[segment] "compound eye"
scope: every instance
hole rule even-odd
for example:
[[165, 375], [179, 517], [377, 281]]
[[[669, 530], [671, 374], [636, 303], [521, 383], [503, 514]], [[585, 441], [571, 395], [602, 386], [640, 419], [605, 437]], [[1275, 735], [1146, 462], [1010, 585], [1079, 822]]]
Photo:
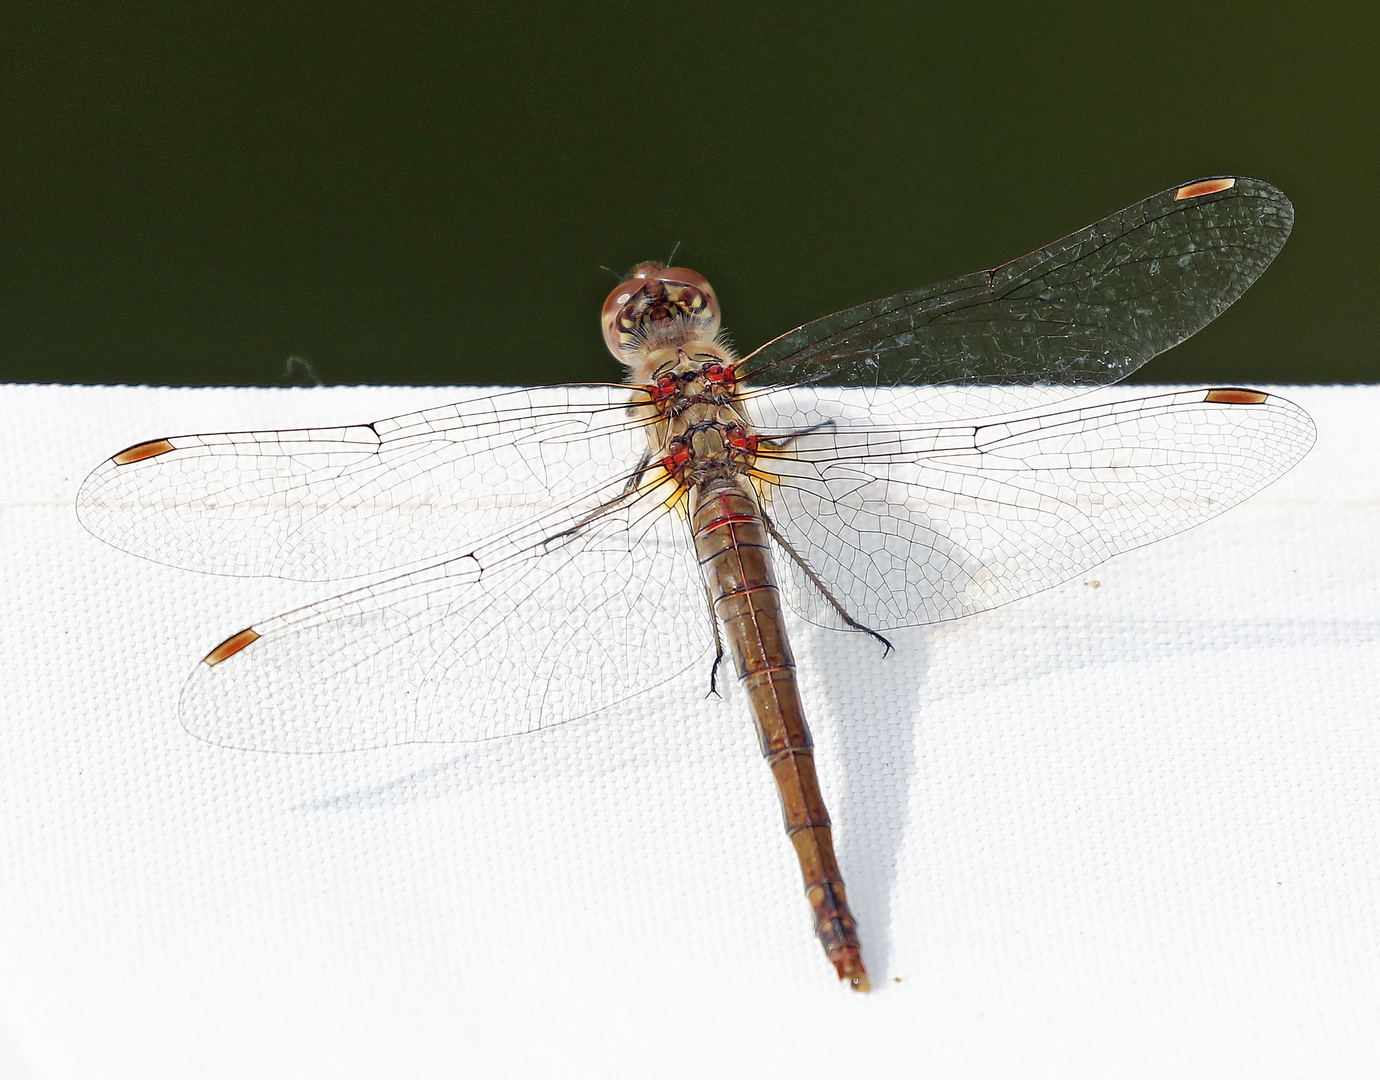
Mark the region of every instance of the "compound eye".
[[621, 360], [629, 329], [643, 323], [643, 317], [651, 313], [677, 312], [692, 316], [703, 323], [705, 332], [711, 334], [718, 329], [720, 315], [716, 294], [705, 278], [697, 272], [681, 267], [666, 267], [650, 262], [640, 264], [606, 298], [601, 313], [601, 323], [606, 344], [612, 354]]

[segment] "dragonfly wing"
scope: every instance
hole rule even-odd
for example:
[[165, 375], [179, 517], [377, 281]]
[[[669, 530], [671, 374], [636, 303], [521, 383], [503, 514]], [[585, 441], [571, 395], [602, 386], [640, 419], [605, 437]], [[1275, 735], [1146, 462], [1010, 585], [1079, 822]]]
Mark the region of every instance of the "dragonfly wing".
[[1282, 192], [1267, 183], [1247, 178], [1220, 178], [1169, 189], [1009, 264], [847, 309], [795, 329], [761, 347], [741, 363], [742, 377], [762, 384], [823, 383], [836, 385], [983, 384], [1105, 385], [1116, 381], [1208, 324], [1252, 284], [1282, 247], [1293, 225], [1293, 208]]
[[152, 561], [198, 571], [239, 576], [271, 576], [308, 581], [337, 579], [402, 568], [445, 557], [476, 539], [502, 531], [551, 508], [556, 497], [597, 505], [635, 469], [646, 440], [627, 414], [628, 387], [573, 385], [502, 393], [369, 424], [330, 428], [179, 436], [142, 443], [108, 459], [88, 476], [77, 497], [77, 512], [85, 527], [104, 542]]
[[[830, 425], [796, 437], [776, 456], [764, 456], [758, 465], [776, 479], [766, 490], [776, 528], [855, 619], [876, 630], [953, 619], [997, 606], [1062, 582], [1113, 556], [1197, 525], [1256, 493], [1298, 462], [1315, 441], [1313, 424], [1303, 409], [1282, 398], [1255, 391], [1194, 389], [1046, 413], [906, 429]], [[828, 625], [840, 625], [829, 603], [783, 552], [777, 566], [789, 603], [805, 618]]]
[[335, 751], [417, 742], [471, 742], [531, 731], [589, 715], [672, 677], [708, 655], [713, 636], [695, 556], [681, 516], [666, 508], [664, 483], [582, 525], [561, 511], [457, 558], [278, 616], [230, 638], [200, 663], [185, 685], [180, 706], [183, 725], [197, 738], [231, 748], [303, 753]]

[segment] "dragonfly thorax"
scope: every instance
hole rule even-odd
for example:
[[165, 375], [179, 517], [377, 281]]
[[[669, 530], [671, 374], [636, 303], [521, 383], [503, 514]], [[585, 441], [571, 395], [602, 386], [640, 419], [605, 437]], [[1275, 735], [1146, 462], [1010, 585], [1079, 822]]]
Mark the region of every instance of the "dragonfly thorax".
[[665, 417], [674, 417], [697, 405], [719, 406], [733, 402], [739, 394], [735, 361], [730, 352], [708, 343], [693, 340], [685, 346], [658, 349], [642, 356], [637, 372], [630, 374], [629, 381], [644, 388], [658, 412]]
[[749, 470], [758, 448], [741, 403], [736, 361], [731, 352], [715, 343], [698, 340], [641, 351], [628, 381], [647, 393], [651, 422], [647, 430], [651, 456], [683, 487], [696, 488], [713, 481], [738, 477]]
[[736, 480], [750, 472], [756, 458], [758, 439], [729, 412], [726, 419], [714, 419], [684, 427], [667, 442], [661, 461], [662, 465], [684, 488], [699, 489], [717, 481]]

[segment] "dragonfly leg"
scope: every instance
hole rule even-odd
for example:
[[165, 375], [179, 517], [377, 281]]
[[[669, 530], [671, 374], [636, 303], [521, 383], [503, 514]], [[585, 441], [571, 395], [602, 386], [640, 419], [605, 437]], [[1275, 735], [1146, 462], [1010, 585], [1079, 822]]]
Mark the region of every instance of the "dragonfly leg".
[[724, 656], [724, 649], [717, 617], [714, 610], [714, 598], [712, 590], [706, 584], [705, 593], [708, 604], [708, 612], [715, 644], [715, 657], [711, 667], [710, 689], [708, 696], [718, 696], [717, 685], [717, 673]]
[[543, 548], [547, 547], [576, 534], [582, 529], [607, 513], [621, 506], [641, 492], [641, 480], [651, 462], [651, 454], [645, 454], [638, 465], [629, 476], [622, 491], [618, 495], [594, 508], [572, 525], [543, 539], [540, 544]]
[[827, 429], [836, 428], [836, 422], [832, 419], [827, 419], [809, 427], [785, 435], [774, 437], [759, 437], [757, 446], [760, 453], [762, 447], [770, 451], [780, 451], [787, 450], [796, 439]]
[[795, 550], [791, 544], [776, 530], [769, 517], [764, 514], [763, 519], [768, 533], [821, 593], [849, 628], [865, 633], [876, 639], [885, 646], [884, 656], [888, 654], [895, 648], [888, 639], [878, 632], [868, 627], [852, 617], [808, 564]]

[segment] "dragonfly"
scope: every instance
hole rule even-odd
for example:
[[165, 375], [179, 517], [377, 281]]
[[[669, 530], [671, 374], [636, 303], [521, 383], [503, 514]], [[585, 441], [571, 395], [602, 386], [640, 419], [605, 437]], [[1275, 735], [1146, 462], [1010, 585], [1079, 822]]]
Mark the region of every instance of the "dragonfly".
[[235, 632], [196, 664], [179, 697], [180, 722], [192, 736], [231, 749], [317, 754], [410, 743], [469, 742], [521, 735], [598, 713], [701, 666], [711, 685], [726, 665], [740, 681], [774, 780], [820, 942], [841, 981], [861, 992], [870, 985], [815, 766], [785, 615], [872, 638], [889, 653], [888, 631], [965, 617], [1049, 588], [1121, 553], [1199, 524], [1255, 494], [1297, 463], [1314, 443], [1314, 424], [1300, 407], [1272, 393], [1237, 387], [1175, 389], [1126, 398], [1097, 393], [1210, 323], [1254, 282], [1284, 245], [1293, 224], [1293, 206], [1276, 187], [1247, 177], [1214, 177], [1171, 188], [1007, 264], [850, 308], [801, 326], [740, 357], [721, 327], [719, 299], [706, 278], [688, 269], [644, 262], [613, 290], [600, 313], [605, 344], [627, 370], [626, 382], [509, 390], [376, 422], [337, 427], [159, 437], [120, 451], [92, 471], [76, 497], [80, 522], [99, 539], [147, 560], [204, 573], [311, 581], [374, 580]]

